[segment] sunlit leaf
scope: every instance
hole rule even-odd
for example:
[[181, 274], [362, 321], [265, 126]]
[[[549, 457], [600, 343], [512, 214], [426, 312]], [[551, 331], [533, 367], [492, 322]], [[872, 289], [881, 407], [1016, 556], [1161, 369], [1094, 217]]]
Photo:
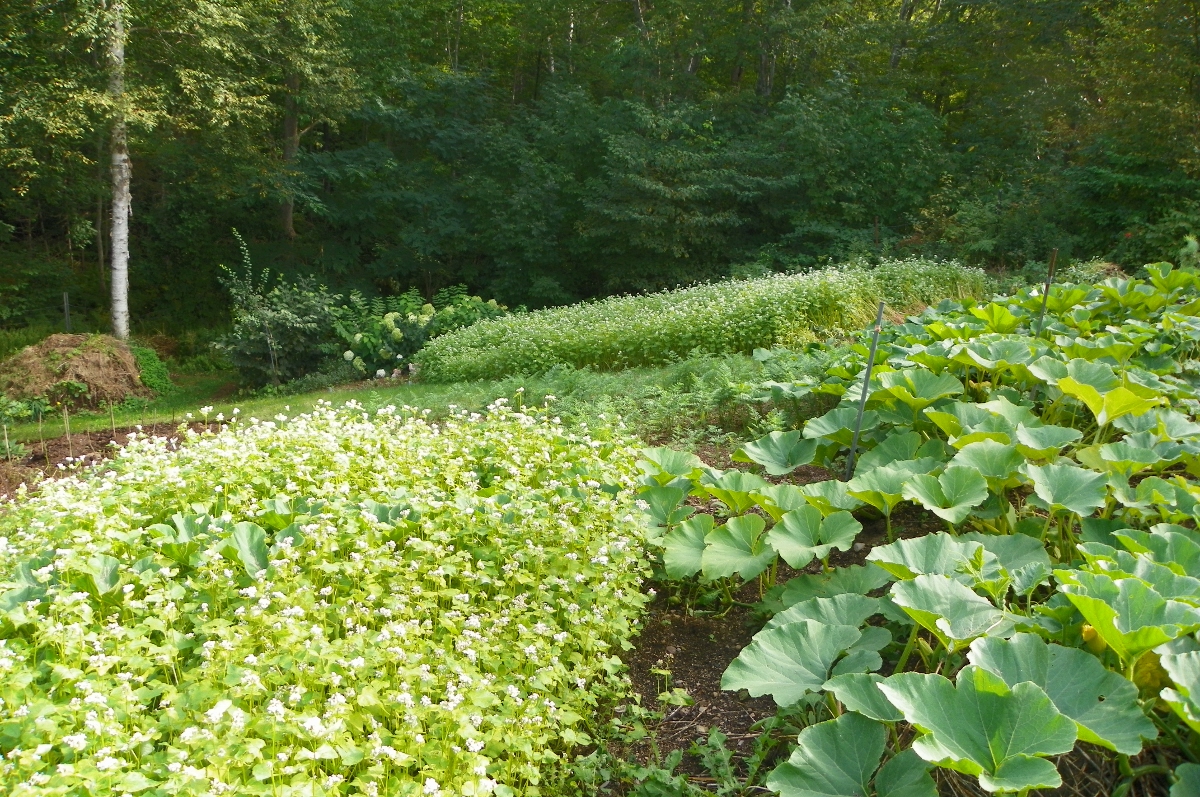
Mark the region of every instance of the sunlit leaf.
[[780, 707], [794, 704], [809, 692], [818, 691], [829, 678], [830, 670], [837, 659], [859, 640], [861, 632], [852, 626], [828, 625], [813, 620], [802, 620], [786, 625], [760, 631], [724, 672], [720, 688], [727, 690], [746, 689], [753, 697], [769, 694]]
[[1009, 687], [1001, 678], [979, 667], [966, 666], [957, 675], [957, 685], [937, 674], [903, 673], [889, 677], [879, 687], [889, 699], [922, 734], [911, 748], [926, 761], [979, 777], [981, 787], [989, 791], [1022, 791], [1033, 788], [1057, 788], [1063, 783], [1054, 765], [1043, 757], [1070, 752], [1077, 738], [1075, 723], [1061, 714], [1040, 687], [1028, 682]]
[[1000, 677], [1011, 687], [1022, 682], [1031, 682], [1042, 688], [1060, 712], [1077, 723], [1079, 739], [1107, 747], [1127, 755], [1135, 755], [1142, 750], [1142, 739], [1156, 739], [1157, 729], [1138, 704], [1138, 688], [1119, 674], [1106, 669], [1096, 657], [1082, 650], [1048, 643], [1033, 634], [1017, 634], [1008, 640], [992, 637], [979, 639], [972, 643], [968, 657], [971, 663], [984, 668]]

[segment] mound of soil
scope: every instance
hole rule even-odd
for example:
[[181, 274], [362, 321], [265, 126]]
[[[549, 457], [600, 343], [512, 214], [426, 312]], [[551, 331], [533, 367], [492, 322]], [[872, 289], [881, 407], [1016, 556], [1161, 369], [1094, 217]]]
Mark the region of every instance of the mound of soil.
[[[153, 394], [142, 384], [136, 360], [126, 344], [108, 335], [55, 334], [36, 345], [27, 348], [0, 364], [0, 392], [16, 399], [46, 397], [57, 400], [69, 399], [72, 406], [96, 409], [110, 402], [118, 403], [131, 396], [148, 397]], [[77, 395], [62, 383], [81, 383], [87, 386], [86, 394]]]

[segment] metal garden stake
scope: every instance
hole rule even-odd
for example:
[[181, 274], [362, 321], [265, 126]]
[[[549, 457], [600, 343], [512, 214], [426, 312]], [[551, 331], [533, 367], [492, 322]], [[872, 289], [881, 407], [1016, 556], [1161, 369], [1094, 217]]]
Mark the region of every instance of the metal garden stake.
[[865, 408], [869, 392], [869, 386], [882, 325], [882, 319], [885, 303], [881, 301], [878, 308], [868, 359], [865, 370], [855, 428], [847, 461], [845, 480], [852, 478], [856, 452], [861, 430]]
[[1037, 336], [1040, 337], [1044, 328], [1044, 318], [1047, 306], [1049, 292], [1054, 278], [1058, 248], [1052, 250], [1049, 262], [1047, 279], [1044, 287], [1043, 300], [1039, 317], [1038, 331]]

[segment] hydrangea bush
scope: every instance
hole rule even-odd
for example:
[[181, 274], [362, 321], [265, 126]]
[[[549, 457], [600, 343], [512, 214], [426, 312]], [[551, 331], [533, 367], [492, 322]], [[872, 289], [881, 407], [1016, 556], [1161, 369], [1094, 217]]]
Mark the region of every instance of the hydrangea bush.
[[50, 794], [425, 795], [538, 794], [573, 747], [589, 742], [587, 715], [622, 685], [616, 651], [628, 643], [642, 605], [642, 520], [633, 505], [636, 451], [619, 433], [567, 431], [545, 412], [519, 412], [498, 403], [487, 415], [459, 413], [437, 424], [410, 410], [319, 407], [312, 414], [227, 425], [220, 433], [134, 441], [100, 473], [70, 475], [0, 506], [0, 787], [9, 796]]

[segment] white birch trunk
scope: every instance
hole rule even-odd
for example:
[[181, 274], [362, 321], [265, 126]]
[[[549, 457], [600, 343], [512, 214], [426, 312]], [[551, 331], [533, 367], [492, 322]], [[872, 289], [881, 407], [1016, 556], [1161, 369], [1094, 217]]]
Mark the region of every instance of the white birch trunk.
[[129, 337], [129, 310], [128, 301], [129, 221], [131, 214], [131, 188], [132, 166], [128, 151], [126, 120], [124, 109], [125, 45], [124, 0], [114, 0], [110, 10], [110, 25], [107, 57], [109, 72], [109, 93], [115, 108], [110, 147], [112, 192], [111, 235], [111, 316], [113, 335], [123, 340]]

